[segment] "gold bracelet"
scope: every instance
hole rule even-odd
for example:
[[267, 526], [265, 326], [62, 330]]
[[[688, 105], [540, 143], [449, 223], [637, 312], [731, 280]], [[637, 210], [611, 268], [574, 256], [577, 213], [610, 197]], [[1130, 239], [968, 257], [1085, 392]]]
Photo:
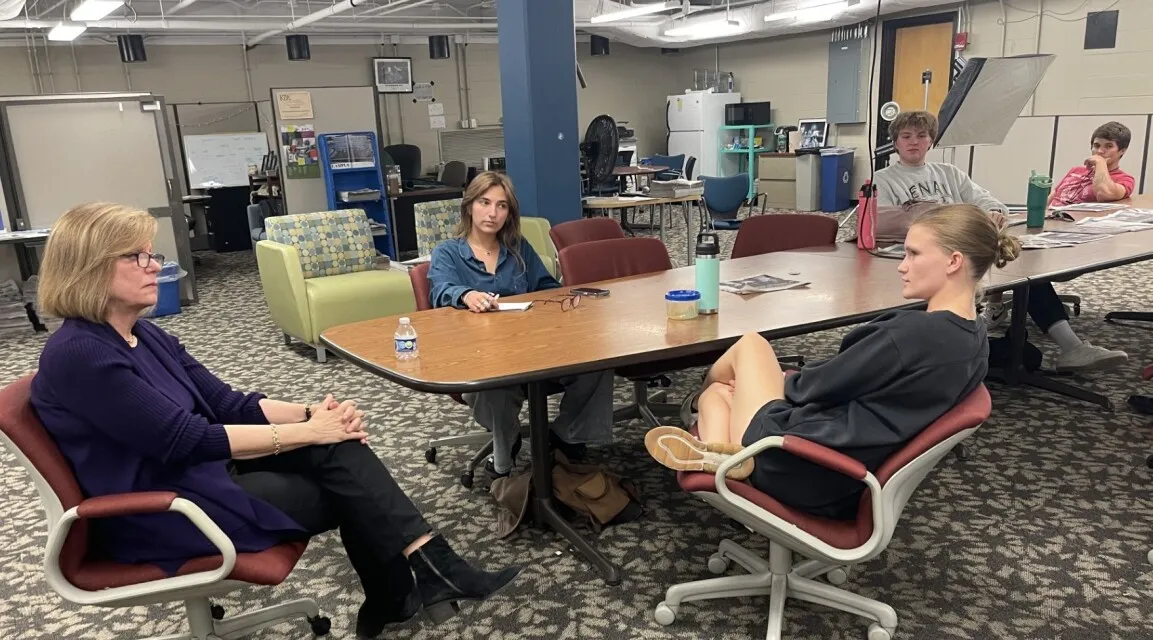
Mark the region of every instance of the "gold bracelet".
[[273, 424], [270, 424], [272, 434], [274, 449], [273, 454], [278, 456], [281, 451], [281, 444], [280, 439], [278, 434], [277, 425]]

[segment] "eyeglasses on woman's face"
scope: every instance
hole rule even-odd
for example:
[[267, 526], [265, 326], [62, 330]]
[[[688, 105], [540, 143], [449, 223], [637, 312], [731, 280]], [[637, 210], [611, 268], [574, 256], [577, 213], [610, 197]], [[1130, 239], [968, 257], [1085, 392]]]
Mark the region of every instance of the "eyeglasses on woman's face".
[[140, 268], [148, 268], [151, 262], [155, 261], [157, 265], [162, 267], [164, 263], [165, 257], [163, 254], [144, 252], [134, 253], [126, 254], [121, 257], [128, 259], [134, 259]]

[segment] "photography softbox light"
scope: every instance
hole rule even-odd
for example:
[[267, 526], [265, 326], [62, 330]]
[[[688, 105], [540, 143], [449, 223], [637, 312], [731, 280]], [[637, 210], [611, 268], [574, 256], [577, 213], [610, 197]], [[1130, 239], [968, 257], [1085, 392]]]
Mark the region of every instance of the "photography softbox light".
[[1055, 57], [1049, 53], [1002, 58], [971, 58], [955, 80], [941, 107], [939, 115], [939, 132], [936, 145], [942, 147], [977, 145], [998, 145], [1003, 142], [1013, 124], [1033, 95]]

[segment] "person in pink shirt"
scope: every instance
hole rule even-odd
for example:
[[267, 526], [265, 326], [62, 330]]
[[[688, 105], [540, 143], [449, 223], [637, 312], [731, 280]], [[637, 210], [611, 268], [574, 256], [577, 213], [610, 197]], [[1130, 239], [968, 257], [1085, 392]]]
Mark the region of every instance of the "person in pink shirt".
[[1131, 130], [1119, 122], [1108, 122], [1095, 129], [1091, 138], [1092, 155], [1081, 165], [1072, 168], [1052, 190], [1048, 206], [1055, 207], [1088, 202], [1111, 202], [1127, 198], [1134, 192], [1135, 178], [1118, 167], [1131, 141]]

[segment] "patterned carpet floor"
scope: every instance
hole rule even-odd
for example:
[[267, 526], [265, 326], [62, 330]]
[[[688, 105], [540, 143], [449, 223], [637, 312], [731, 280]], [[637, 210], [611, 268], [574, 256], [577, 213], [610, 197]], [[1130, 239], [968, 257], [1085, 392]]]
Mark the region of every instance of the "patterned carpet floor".
[[[846, 587], [892, 604], [900, 617], [897, 638], [1008, 639], [1153, 638], [1153, 570], [1145, 560], [1153, 541], [1153, 483], [1144, 458], [1153, 451], [1149, 418], [1134, 413], [1124, 404], [1127, 394], [1153, 390], [1139, 378], [1140, 367], [1153, 359], [1153, 332], [1103, 323], [1104, 312], [1121, 309], [1153, 309], [1153, 265], [1137, 265], [1082, 277], [1058, 288], [1084, 296], [1084, 314], [1072, 322], [1077, 331], [1097, 344], [1128, 350], [1132, 359], [1126, 367], [1076, 380], [1108, 394], [1119, 405], [1116, 413], [1039, 391], [993, 385], [994, 416], [971, 441], [969, 460], [945, 459], [910, 501], [888, 551], [854, 571]], [[472, 451], [443, 448], [436, 465], [426, 463], [423, 454], [428, 438], [474, 429], [464, 409], [447, 398], [411, 392], [336, 359], [318, 365], [307, 346], [285, 346], [264, 305], [253, 254], [207, 254], [198, 269], [201, 302], [158, 323], [181, 338], [190, 352], [234, 386], [289, 400], [314, 401], [328, 392], [360, 400], [375, 436], [371, 444], [430, 520], [465, 555], [488, 567], [518, 562], [528, 565], [521, 578], [497, 599], [465, 607], [459, 616], [438, 627], [416, 619], [385, 634], [386, 639], [487, 638], [499, 639], [592, 638], [642, 639], [763, 637], [767, 616], [766, 600], [749, 598], [687, 603], [672, 627], [658, 626], [651, 613], [671, 583], [710, 577], [705, 561], [723, 536], [763, 551], [768, 545], [676, 487], [673, 475], [651, 461], [643, 449], [641, 423], [618, 425], [615, 446], [593, 448], [593, 458], [637, 482], [646, 512], [641, 521], [606, 529], [595, 541], [627, 574], [621, 587], [608, 587], [557, 535], [525, 528], [504, 541], [494, 535], [496, 504], [481, 488], [465, 490], [457, 479]], [[182, 631], [179, 605], [110, 610], [68, 604], [47, 587], [41, 566], [46, 532], [39, 502], [28, 477], [9, 454], [0, 454], [0, 637], [28, 640], [137, 638]], [[289, 580], [277, 589], [245, 589], [220, 602], [233, 612], [303, 595], [314, 597], [333, 622], [332, 638], [349, 638], [361, 592], [334, 534], [316, 539]], [[866, 637], [864, 619], [791, 600], [785, 611], [786, 638], [844, 640]], [[0, 384], [35, 369], [43, 335], [0, 341]], [[841, 331], [782, 341], [784, 351], [819, 357], [834, 353]], [[304, 623], [279, 625], [253, 637], [263, 639], [312, 637]], [[675, 374], [670, 395], [680, 399], [699, 378], [699, 370]], [[684, 224], [670, 230], [668, 243], [676, 262], [684, 263]], [[1049, 353], [1053, 347], [1032, 328], [1032, 340]], [[629, 389], [621, 380], [616, 393], [624, 401]]]

